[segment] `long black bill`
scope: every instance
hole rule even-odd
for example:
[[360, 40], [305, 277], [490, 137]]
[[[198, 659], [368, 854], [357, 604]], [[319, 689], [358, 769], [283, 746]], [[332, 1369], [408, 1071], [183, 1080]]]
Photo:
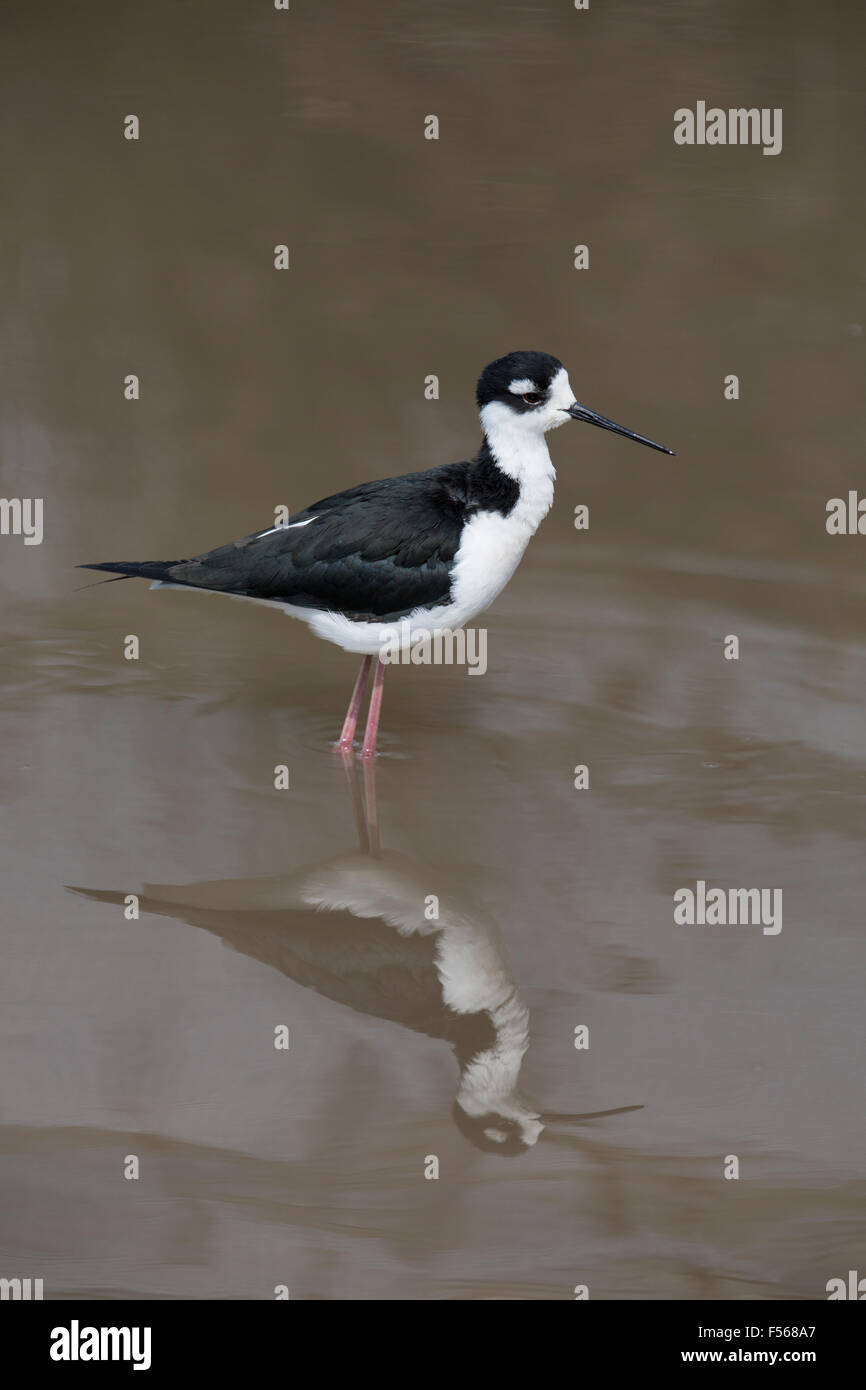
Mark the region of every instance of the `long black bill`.
[[633, 1105], [593, 1112], [586, 1112], [578, 1114], [564, 1114], [556, 1112], [542, 1112], [539, 1117], [544, 1123], [577, 1123], [592, 1119], [621, 1114], [643, 1109], [643, 1105]]
[[656, 450], [674, 456], [673, 451], [650, 439], [634, 432], [575, 402], [566, 412], [573, 419], [583, 421], [624, 436]]

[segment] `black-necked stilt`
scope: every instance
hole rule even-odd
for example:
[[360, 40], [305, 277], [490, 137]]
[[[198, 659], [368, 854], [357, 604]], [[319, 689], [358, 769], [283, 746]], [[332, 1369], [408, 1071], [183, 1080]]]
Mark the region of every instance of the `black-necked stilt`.
[[373, 655], [378, 655], [362, 751], [364, 758], [375, 753], [384, 677], [383, 647], [394, 643], [392, 624], [399, 624], [401, 646], [410, 647], [436, 633], [465, 626], [494, 600], [514, 573], [529, 540], [552, 505], [555, 474], [545, 440], [546, 433], [572, 419], [585, 421], [668, 454], [674, 452], [601, 416], [576, 401], [564, 366], [550, 354], [526, 350], [509, 354], [486, 366], [476, 388], [484, 439], [475, 459], [360, 485], [321, 500], [283, 523], [183, 561], [111, 562], [81, 566], [127, 577], [150, 578], [153, 587], [189, 588], [222, 593], [273, 605], [306, 621], [317, 634], [349, 651], [364, 654], [339, 741], [340, 748], [351, 748]]
[[[293, 981], [357, 1012], [386, 1020], [452, 1045], [460, 1072], [452, 1114], [459, 1130], [478, 1148], [511, 1157], [534, 1146], [548, 1125], [567, 1125], [641, 1109], [637, 1106], [574, 1114], [542, 1111], [521, 1097], [518, 1078], [530, 1041], [529, 1012], [516, 987], [495, 920], [463, 892], [442, 891], [438, 896], [438, 915], [431, 921], [426, 908], [431, 884], [441, 880], [441, 873], [405, 855], [380, 849], [376, 821], [365, 823], [375, 800], [375, 768], [368, 764], [366, 809], [360, 794], [356, 767], [347, 765], [361, 850], [343, 853], [285, 875], [173, 885], [146, 884], [139, 898], [140, 911], [181, 920], [212, 933], [239, 952], [272, 967]], [[69, 889], [93, 900], [122, 905], [127, 891]]]

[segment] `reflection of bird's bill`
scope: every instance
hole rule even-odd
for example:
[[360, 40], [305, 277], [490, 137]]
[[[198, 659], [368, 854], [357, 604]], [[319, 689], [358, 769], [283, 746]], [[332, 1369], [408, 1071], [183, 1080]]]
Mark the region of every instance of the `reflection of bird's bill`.
[[542, 1112], [539, 1116], [545, 1125], [556, 1124], [580, 1123], [589, 1120], [640, 1110], [645, 1108], [641, 1105], [631, 1105], [598, 1111], [570, 1114], [555, 1112]]

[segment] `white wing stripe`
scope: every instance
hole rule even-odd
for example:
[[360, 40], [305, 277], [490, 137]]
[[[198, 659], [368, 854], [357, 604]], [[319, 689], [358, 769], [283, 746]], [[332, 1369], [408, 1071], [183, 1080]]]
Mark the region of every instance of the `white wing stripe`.
[[314, 516], [299, 522], [279, 525], [257, 534], [255, 538], [261, 538], [282, 530], [299, 528], [307, 525], [318, 518]]

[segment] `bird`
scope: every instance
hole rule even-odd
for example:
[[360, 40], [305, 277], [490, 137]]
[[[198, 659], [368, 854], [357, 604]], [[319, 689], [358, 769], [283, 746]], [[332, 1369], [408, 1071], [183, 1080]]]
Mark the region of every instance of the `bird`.
[[373, 657], [377, 657], [361, 753], [363, 760], [375, 757], [386, 667], [395, 647], [409, 649], [437, 634], [461, 629], [492, 603], [511, 578], [533, 534], [553, 504], [555, 472], [544, 436], [569, 421], [583, 421], [670, 455], [674, 451], [607, 418], [576, 401], [564, 364], [550, 353], [515, 350], [485, 366], [475, 393], [484, 437], [473, 459], [363, 483], [327, 497], [274, 525], [192, 557], [175, 561], [101, 562], [79, 566], [124, 578], [149, 578], [152, 588], [188, 589], [220, 593], [274, 606], [306, 622], [316, 635], [363, 657], [336, 747], [352, 750]]
[[[138, 896], [139, 912], [173, 918], [215, 935], [230, 948], [275, 970], [295, 983], [360, 1014], [377, 1018], [451, 1045], [457, 1063], [458, 1079], [451, 1112], [456, 1128], [476, 1148], [508, 1158], [533, 1148], [545, 1132], [642, 1109], [638, 1104], [581, 1113], [546, 1111], [524, 1098], [519, 1086], [522, 1063], [530, 1044], [530, 1014], [512, 975], [497, 923], [465, 886], [453, 886], [442, 870], [379, 845], [374, 764], [365, 764], [366, 805], [357, 782], [357, 766], [343, 758], [354, 806], [359, 846], [289, 872], [265, 877], [211, 880], [188, 884], [144, 884]], [[127, 891], [67, 886], [69, 891], [92, 901], [124, 905]], [[430, 884], [439, 884], [435, 916], [429, 911]]]

